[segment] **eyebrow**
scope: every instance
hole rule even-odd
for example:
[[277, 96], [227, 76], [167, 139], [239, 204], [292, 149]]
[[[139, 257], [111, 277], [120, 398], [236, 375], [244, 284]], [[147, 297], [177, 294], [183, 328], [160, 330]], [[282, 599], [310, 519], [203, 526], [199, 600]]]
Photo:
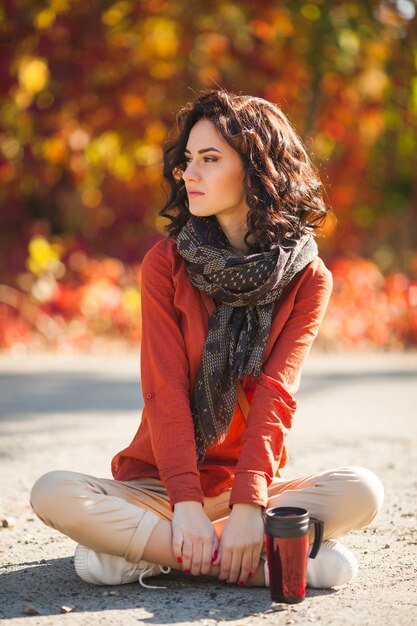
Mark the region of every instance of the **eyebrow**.
[[[221, 154], [221, 152], [217, 149], [213, 147], [209, 147], [209, 148], [202, 149], [198, 151], [198, 154], [202, 154], [208, 152], [213, 151], [217, 152]], [[192, 154], [191, 153], [187, 148], [183, 151], [186, 153]]]

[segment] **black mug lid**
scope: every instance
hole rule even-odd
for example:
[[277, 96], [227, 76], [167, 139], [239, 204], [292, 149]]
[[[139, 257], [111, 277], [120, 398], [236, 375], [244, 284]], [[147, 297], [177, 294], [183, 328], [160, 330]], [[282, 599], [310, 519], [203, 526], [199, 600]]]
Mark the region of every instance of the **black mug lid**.
[[282, 537], [289, 538], [302, 536], [308, 533], [309, 529], [309, 512], [305, 509], [297, 507], [274, 507], [267, 510], [265, 514], [265, 519], [266, 533], [271, 536], [276, 537]]
[[266, 514], [269, 515], [286, 517], [290, 515], [295, 516], [309, 516], [309, 513], [307, 509], [299, 507], [273, 507], [266, 510]]

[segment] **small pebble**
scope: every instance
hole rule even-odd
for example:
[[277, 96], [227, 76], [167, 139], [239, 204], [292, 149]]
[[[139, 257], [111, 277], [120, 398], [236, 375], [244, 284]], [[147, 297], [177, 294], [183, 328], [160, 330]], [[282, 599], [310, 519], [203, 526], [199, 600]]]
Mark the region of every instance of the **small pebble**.
[[22, 605], [22, 613], [26, 615], [39, 615], [39, 614], [38, 610], [32, 605], [27, 603]]
[[120, 592], [116, 590], [113, 590], [109, 591], [104, 591], [102, 595], [107, 597], [108, 596], [121, 596]]
[[74, 606], [70, 606], [64, 605], [60, 607], [60, 609], [61, 613], [65, 614], [69, 613], [73, 611], [75, 607]]
[[13, 528], [15, 525], [16, 520], [12, 517], [7, 517], [1, 520], [1, 524], [3, 528]]

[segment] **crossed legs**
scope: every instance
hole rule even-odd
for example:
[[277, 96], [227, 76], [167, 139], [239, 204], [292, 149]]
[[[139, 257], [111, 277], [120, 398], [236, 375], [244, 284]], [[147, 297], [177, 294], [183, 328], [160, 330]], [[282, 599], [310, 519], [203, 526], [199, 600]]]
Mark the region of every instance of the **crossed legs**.
[[[124, 482], [98, 478], [74, 472], [54, 471], [46, 474], [37, 481], [31, 490], [31, 503], [35, 512], [44, 523], [92, 550], [122, 557], [131, 563], [137, 563], [142, 560], [173, 568], [180, 569], [172, 552], [171, 543], [172, 536], [170, 520], [172, 513], [166, 492], [159, 479], [147, 478]], [[270, 486], [268, 506], [297, 506], [309, 510], [310, 514], [324, 521], [324, 540], [337, 538], [352, 530], [359, 529], [369, 524], [380, 509], [383, 499], [383, 486], [377, 477], [369, 470], [359, 467], [343, 467], [288, 481], [279, 479]], [[229, 492], [225, 492], [214, 498], [206, 498], [205, 510], [220, 537], [227, 520]], [[264, 585], [263, 568], [259, 567], [252, 580], [253, 584]], [[216, 575], [219, 569], [213, 566], [211, 574]]]

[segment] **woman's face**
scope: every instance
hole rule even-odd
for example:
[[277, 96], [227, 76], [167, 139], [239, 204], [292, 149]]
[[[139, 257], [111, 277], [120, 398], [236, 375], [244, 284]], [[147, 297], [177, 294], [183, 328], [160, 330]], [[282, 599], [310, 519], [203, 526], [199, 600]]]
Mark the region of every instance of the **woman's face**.
[[182, 176], [188, 193], [189, 207], [191, 214], [201, 217], [205, 217], [215, 215], [220, 221], [244, 223], [249, 209], [243, 187], [243, 182], [245, 174], [243, 164], [239, 155], [226, 141], [213, 123], [207, 120], [201, 119], [191, 128], [185, 152], [187, 166]]

